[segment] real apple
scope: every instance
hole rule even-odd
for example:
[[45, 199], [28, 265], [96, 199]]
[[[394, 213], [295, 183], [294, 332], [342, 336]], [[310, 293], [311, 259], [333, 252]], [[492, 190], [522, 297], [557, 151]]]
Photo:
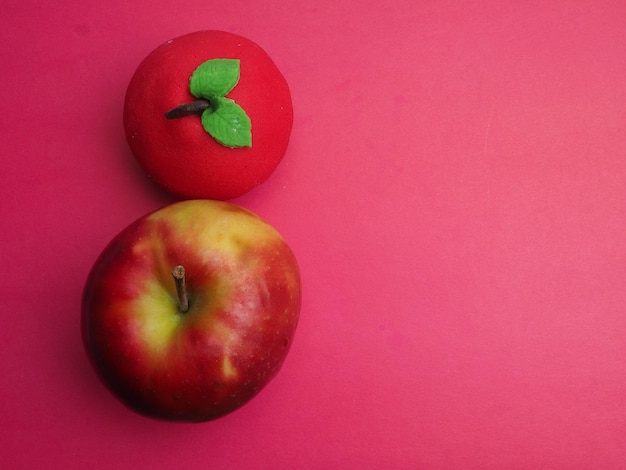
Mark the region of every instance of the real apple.
[[155, 49], [140, 63], [131, 79], [126, 92], [123, 115], [126, 138], [132, 152], [141, 166], [158, 185], [178, 197], [227, 200], [238, 197], [264, 182], [274, 171], [284, 156], [287, 149], [293, 122], [293, 111], [290, 91], [285, 78], [267, 53], [259, 46], [247, 38], [223, 31], [207, 30], [190, 33], [170, 40]]
[[300, 311], [301, 291], [299, 268], [294, 254], [280, 234], [270, 225], [248, 210], [230, 203], [204, 200], [190, 200], [170, 205], [137, 220], [113, 239], [98, 258], [87, 279], [82, 299], [82, 327], [85, 348], [95, 368], [109, 389], [135, 411], [156, 418], [184, 421], [206, 421], [228, 414], [248, 402], [276, 375], [284, 361], [293, 339]]

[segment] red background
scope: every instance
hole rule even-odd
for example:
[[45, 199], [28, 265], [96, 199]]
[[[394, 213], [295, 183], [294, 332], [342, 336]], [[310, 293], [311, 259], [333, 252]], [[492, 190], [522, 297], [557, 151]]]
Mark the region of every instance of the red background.
[[[623, 468], [626, 457], [626, 9], [622, 1], [306, 1], [109, 0], [105, 2], [4, 0], [0, 20], [3, 85], [0, 89], [2, 267], [0, 349], [0, 461], [5, 468], [362, 469], [423, 469]], [[124, 91], [137, 64], [155, 47], [170, 38], [200, 29], [222, 29], [253, 39], [272, 56], [291, 86], [296, 117], [288, 154], [272, 177], [257, 189], [234, 201], [259, 213], [283, 233], [300, 260], [304, 286], [301, 320], [292, 350], [279, 376], [249, 405], [223, 419], [199, 425], [161, 423], [131, 413], [105, 390], [88, 364], [79, 338], [79, 298], [88, 270], [105, 244], [131, 221], [174, 200], [153, 186], [135, 163], [124, 140], [121, 118]]]

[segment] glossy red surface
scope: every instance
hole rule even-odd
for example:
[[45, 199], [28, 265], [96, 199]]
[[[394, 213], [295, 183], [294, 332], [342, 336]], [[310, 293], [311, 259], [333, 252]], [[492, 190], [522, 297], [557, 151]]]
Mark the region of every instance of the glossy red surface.
[[[292, 343], [301, 305], [300, 274], [294, 255], [279, 234], [252, 214], [234, 205], [209, 201], [182, 201], [140, 219], [121, 232], [103, 251], [89, 275], [83, 294], [82, 319], [84, 344], [97, 373], [122, 401], [135, 410], [152, 417], [189, 422], [208, 421], [230, 413], [256, 396], [278, 372]], [[184, 266], [189, 309], [180, 313], [176, 286], [171, 273], [174, 266]]]

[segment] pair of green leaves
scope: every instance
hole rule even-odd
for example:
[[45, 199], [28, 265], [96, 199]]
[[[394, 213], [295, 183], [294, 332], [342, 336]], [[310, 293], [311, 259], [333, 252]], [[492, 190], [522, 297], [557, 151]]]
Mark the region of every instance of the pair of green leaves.
[[217, 141], [221, 144], [228, 147], [252, 147], [251, 124], [250, 119], [244, 110], [231, 99], [225, 97], [238, 83], [240, 76], [240, 61], [236, 59], [211, 59], [201, 64], [193, 73], [190, 79], [190, 91], [193, 96], [209, 101], [209, 107], [202, 112], [201, 119], [204, 129]]

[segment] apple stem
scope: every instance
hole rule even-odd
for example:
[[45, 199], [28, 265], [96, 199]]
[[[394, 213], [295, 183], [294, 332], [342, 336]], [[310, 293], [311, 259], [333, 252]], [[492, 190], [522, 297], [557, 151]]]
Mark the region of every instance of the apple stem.
[[183, 104], [174, 108], [166, 113], [165, 114], [166, 119], [170, 119], [170, 120], [184, 117], [192, 115], [200, 115], [207, 109], [211, 106], [210, 101], [203, 99], [199, 99], [194, 102]]
[[178, 299], [178, 308], [181, 313], [186, 313], [189, 309], [189, 304], [185, 282], [185, 270], [183, 266], [178, 265], [173, 268], [172, 273], [175, 282]]

